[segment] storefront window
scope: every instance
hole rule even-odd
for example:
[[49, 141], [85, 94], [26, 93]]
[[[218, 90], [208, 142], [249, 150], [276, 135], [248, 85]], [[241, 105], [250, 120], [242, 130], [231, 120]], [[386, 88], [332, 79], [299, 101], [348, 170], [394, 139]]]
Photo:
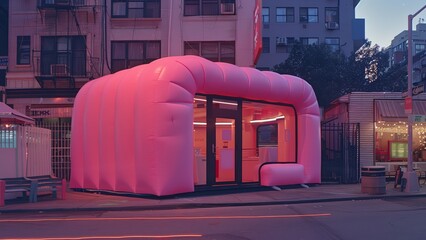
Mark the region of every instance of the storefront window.
[[[194, 179], [195, 185], [207, 185], [211, 182], [218, 183], [234, 182], [251, 183], [259, 181], [259, 167], [265, 162], [286, 162], [293, 163], [297, 162], [296, 149], [296, 114], [293, 107], [289, 106], [250, 101], [241, 101], [218, 98], [213, 98], [209, 100], [207, 96], [196, 95], [193, 102], [194, 118], [193, 122], [194, 170]], [[207, 109], [208, 99], [210, 102], [212, 109]], [[207, 150], [208, 140], [212, 144]], [[213, 122], [215, 126], [207, 126]], [[241, 179], [238, 177], [241, 170]], [[209, 119], [211, 117], [215, 120]]]
[[[403, 121], [391, 122], [393, 121], [377, 121], [375, 124], [376, 135], [375, 140], [376, 152], [375, 156], [376, 162], [389, 162], [393, 163], [400, 162], [406, 162], [410, 151], [408, 151], [407, 123]], [[413, 133], [412, 138], [413, 148], [412, 153], [414, 162], [426, 162], [426, 123], [413, 123]]]
[[206, 184], [206, 154], [207, 128], [206, 105], [207, 101], [205, 96], [200, 96], [196, 95], [194, 99], [193, 105], [194, 113], [194, 122], [193, 120], [194, 128], [193, 132], [194, 146], [194, 179], [195, 185], [202, 185]]
[[266, 162], [296, 162], [296, 118], [294, 109], [290, 106], [261, 103], [257, 102], [243, 101], [242, 116], [243, 121], [242, 140], [242, 182], [255, 182], [259, 181], [258, 176], [259, 167]]

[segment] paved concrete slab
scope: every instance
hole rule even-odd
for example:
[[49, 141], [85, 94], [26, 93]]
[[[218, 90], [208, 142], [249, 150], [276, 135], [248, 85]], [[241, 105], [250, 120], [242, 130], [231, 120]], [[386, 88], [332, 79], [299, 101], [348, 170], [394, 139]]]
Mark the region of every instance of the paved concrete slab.
[[401, 192], [399, 188], [395, 189], [393, 183], [386, 183], [386, 194], [380, 195], [370, 195], [361, 192], [361, 184], [326, 184], [314, 185], [307, 188], [300, 186], [295, 186], [283, 188], [279, 191], [269, 188], [259, 188], [251, 190], [233, 190], [197, 193], [191, 193], [165, 197], [157, 197], [142, 195], [135, 195], [110, 193], [106, 192], [101, 193], [93, 192], [80, 192], [68, 189], [66, 200], [58, 199], [54, 199], [49, 195], [39, 197], [39, 201], [35, 203], [29, 203], [26, 201], [10, 200], [6, 201], [6, 205], [0, 208], [0, 213], [6, 213], [50, 211], [103, 211], [126, 210], [158, 210], [162, 209], [216, 207], [235, 206], [285, 204], [296, 204], [312, 202], [339, 201], [357, 200], [406, 197], [426, 197], [426, 185], [422, 185], [419, 192], [408, 193], [406, 192]]

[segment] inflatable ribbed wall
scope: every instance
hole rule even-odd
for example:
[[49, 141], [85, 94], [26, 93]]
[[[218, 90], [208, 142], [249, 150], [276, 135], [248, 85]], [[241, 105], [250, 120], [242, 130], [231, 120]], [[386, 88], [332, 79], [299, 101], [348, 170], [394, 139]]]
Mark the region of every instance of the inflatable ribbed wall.
[[161, 196], [194, 191], [193, 166], [193, 100], [195, 93], [211, 94], [291, 104], [295, 107], [298, 121], [298, 163], [304, 165], [305, 183], [320, 183], [320, 118], [319, 109], [315, 95], [310, 85], [300, 78], [223, 63], [214, 63], [196, 56], [179, 56], [162, 58], [146, 65], [142, 65], [115, 73], [89, 82], [81, 88], [75, 100], [72, 121], [71, 160], [72, 167], [70, 187], [128, 192]]

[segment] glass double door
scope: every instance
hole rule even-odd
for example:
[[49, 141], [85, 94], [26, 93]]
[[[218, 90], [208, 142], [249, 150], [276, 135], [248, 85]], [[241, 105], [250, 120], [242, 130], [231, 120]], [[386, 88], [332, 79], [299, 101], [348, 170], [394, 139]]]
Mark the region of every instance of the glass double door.
[[209, 97], [207, 100], [207, 151], [207, 185], [214, 186], [214, 185], [233, 184], [241, 183], [242, 170], [241, 163], [242, 142], [241, 137], [242, 128], [241, 121], [241, 103], [235, 100], [231, 100]]

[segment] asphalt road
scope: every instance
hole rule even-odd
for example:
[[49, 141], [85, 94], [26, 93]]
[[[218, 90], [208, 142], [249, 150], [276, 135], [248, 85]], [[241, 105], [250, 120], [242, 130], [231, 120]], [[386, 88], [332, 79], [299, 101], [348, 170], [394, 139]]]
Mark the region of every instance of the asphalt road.
[[77, 212], [24, 214], [0, 214], [0, 239], [61, 239], [194, 239], [346, 239], [350, 240], [369, 239], [425, 239], [426, 198], [406, 198], [387, 200], [370, 200], [284, 205], [245, 207], [233, 207], [144, 211]]

